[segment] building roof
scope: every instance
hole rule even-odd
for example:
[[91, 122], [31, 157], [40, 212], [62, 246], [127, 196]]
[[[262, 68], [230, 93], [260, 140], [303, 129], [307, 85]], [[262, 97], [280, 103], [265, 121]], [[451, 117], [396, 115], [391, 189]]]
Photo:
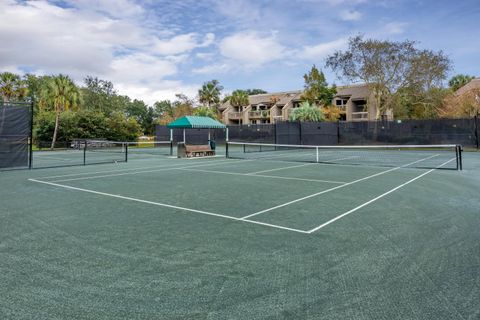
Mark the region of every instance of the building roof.
[[185, 116], [175, 120], [167, 125], [168, 128], [198, 128], [196, 129], [203, 128], [207, 129], [220, 128], [225, 128], [225, 125], [213, 119], [208, 117], [192, 116]]
[[460, 96], [469, 92], [469, 91], [477, 89], [480, 90], [480, 78], [477, 78], [473, 79], [468, 83], [457, 90], [455, 93], [456, 96]]
[[352, 99], [352, 100], [359, 99], [366, 99], [370, 96], [370, 92], [371, 92], [369, 87], [368, 84], [356, 84], [352, 85], [342, 86], [337, 87], [337, 92], [335, 96], [336, 97], [348, 97]]

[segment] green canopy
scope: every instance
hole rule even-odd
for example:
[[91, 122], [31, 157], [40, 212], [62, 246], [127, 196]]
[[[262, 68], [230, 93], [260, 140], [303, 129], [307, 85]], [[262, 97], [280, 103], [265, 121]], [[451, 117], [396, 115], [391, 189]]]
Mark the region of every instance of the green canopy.
[[225, 125], [213, 119], [208, 117], [194, 116], [185, 116], [175, 120], [166, 126], [171, 129], [178, 128], [182, 128], [209, 129], [222, 128], [226, 128]]

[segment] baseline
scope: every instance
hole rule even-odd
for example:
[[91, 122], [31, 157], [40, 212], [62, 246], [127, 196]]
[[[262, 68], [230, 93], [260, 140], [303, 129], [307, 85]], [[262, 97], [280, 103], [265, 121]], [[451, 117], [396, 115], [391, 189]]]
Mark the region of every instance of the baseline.
[[203, 214], [232, 220], [266, 226], [273, 228], [297, 232], [298, 233], [308, 234], [308, 231], [276, 225], [251, 220], [247, 220], [230, 216], [206, 211], [171, 205], [163, 203], [144, 200], [136, 198], [107, 193], [93, 190], [64, 185], [52, 182], [38, 180], [36, 179], [28, 179], [29, 181], [63, 188], [78, 191], [99, 195], [137, 202], [179, 210]]

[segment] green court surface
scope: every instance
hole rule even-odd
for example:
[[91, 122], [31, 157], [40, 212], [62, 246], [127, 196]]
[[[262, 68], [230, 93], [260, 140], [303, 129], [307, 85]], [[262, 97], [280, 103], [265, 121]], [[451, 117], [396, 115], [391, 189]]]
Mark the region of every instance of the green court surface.
[[[411, 168], [421, 154], [411, 156], [402, 165], [386, 167], [280, 161], [269, 158], [260, 160], [215, 158], [206, 159], [175, 159], [160, 155], [136, 155], [127, 162], [82, 166], [0, 172], [0, 319], [480, 319], [480, 153], [464, 153], [464, 171]], [[77, 161], [79, 155], [69, 152], [35, 153], [44, 164]]]

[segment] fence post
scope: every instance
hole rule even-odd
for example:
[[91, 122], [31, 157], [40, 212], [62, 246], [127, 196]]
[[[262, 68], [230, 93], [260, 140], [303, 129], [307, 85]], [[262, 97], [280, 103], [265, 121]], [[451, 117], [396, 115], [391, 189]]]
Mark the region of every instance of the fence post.
[[479, 147], [479, 139], [478, 118], [478, 114], [474, 116], [474, 124], [475, 134], [476, 148], [478, 151]]
[[83, 165], [86, 165], [86, 158], [87, 144], [87, 140], [84, 140], [83, 156]]
[[33, 165], [33, 130], [34, 112], [34, 98], [32, 98], [31, 106], [30, 125], [30, 133], [29, 138], [30, 142], [29, 149], [30, 154], [29, 155], [29, 169], [32, 169]]
[[297, 124], [298, 124], [298, 128], [300, 143], [300, 145], [303, 145], [303, 141], [302, 126], [302, 122], [298, 121]]
[[341, 144], [340, 143], [340, 120], [337, 120], [336, 124], [337, 128], [337, 145]]

